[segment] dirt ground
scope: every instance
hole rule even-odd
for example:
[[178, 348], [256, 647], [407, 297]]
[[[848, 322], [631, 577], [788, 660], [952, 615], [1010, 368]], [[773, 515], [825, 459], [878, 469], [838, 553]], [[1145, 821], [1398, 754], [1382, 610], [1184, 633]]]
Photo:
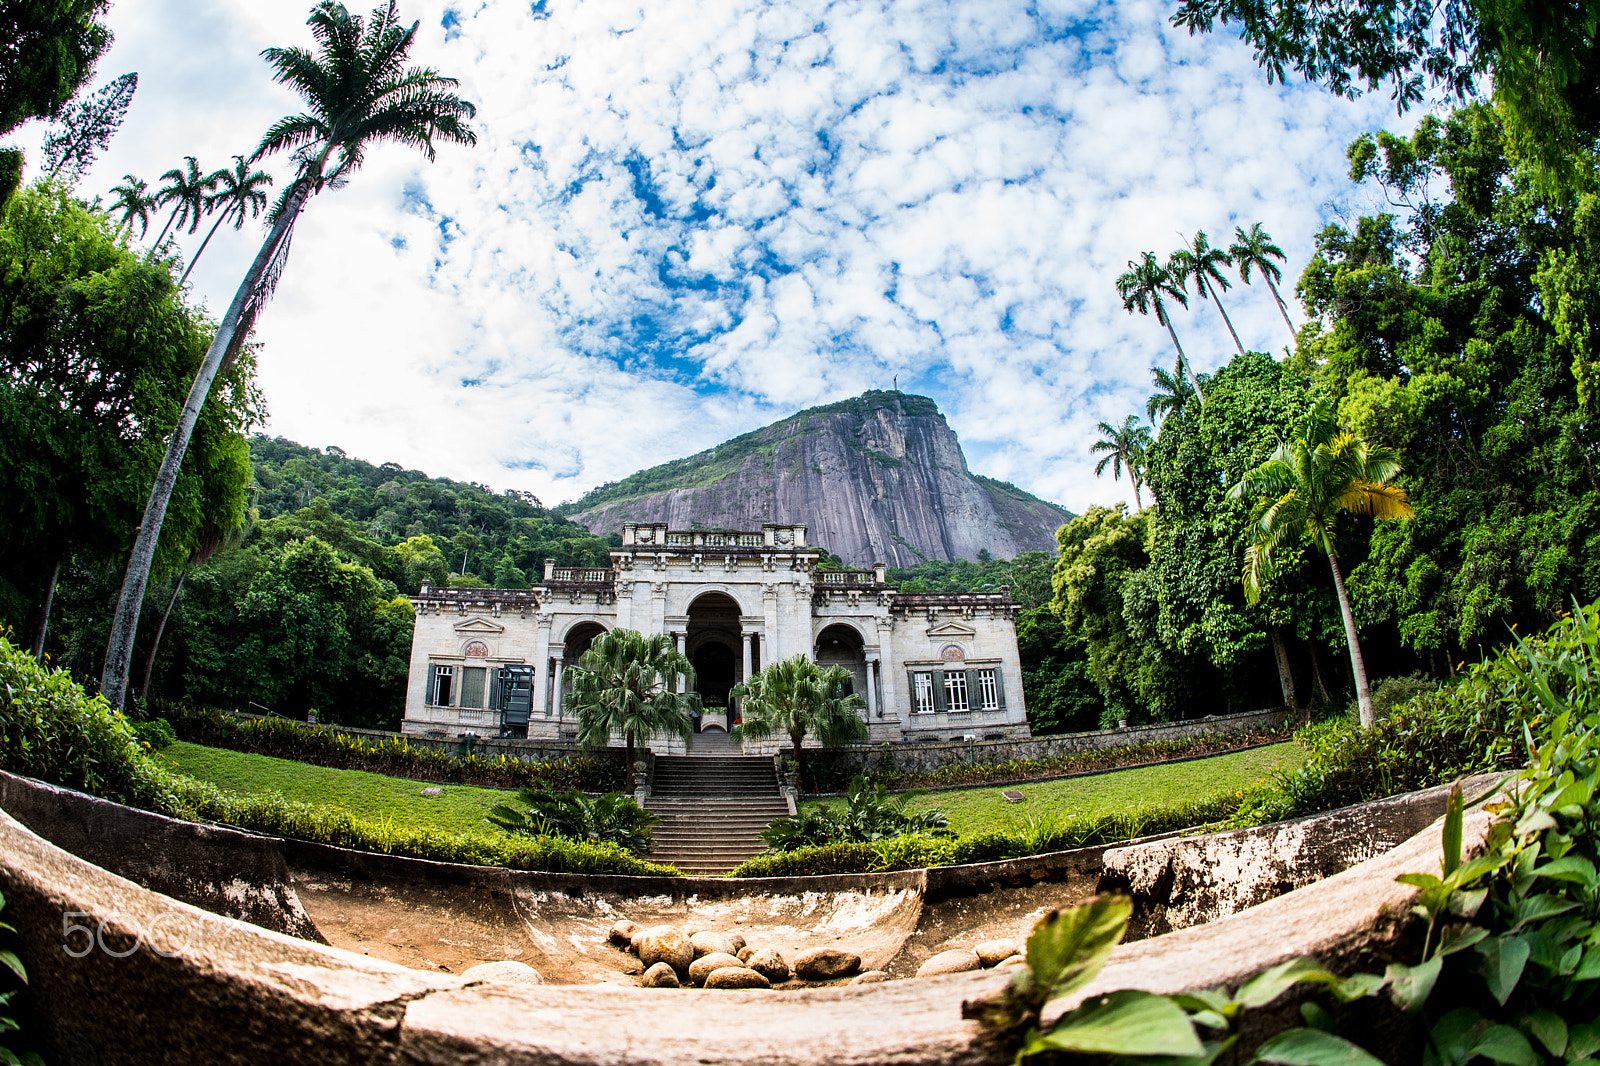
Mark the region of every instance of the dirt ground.
[[1022, 938], [1049, 909], [1081, 902], [1093, 893], [1092, 883], [1045, 883], [927, 904], [914, 888], [779, 895], [760, 893], [728, 899], [626, 897], [603, 892], [572, 894], [505, 887], [339, 881], [323, 874], [298, 872], [293, 884], [305, 909], [330, 944], [412, 968], [458, 973], [479, 963], [513, 959], [531, 965], [548, 984], [637, 984], [641, 966], [633, 955], [606, 942], [613, 922], [623, 917], [647, 927], [662, 924], [740, 934], [754, 947], [774, 947], [790, 959], [808, 947], [833, 946], [860, 954], [863, 969], [885, 969], [895, 978], [912, 976], [923, 960], [938, 952], [1003, 937]]

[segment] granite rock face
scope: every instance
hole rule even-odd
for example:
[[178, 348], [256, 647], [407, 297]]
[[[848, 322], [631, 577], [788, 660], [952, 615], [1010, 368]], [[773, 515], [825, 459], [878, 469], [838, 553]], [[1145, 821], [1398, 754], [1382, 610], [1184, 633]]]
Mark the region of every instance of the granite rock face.
[[766, 522], [807, 522], [809, 540], [857, 567], [879, 562], [902, 567], [925, 561], [975, 560], [985, 548], [994, 558], [1010, 558], [1025, 550], [1056, 550], [1055, 532], [1072, 514], [1007, 484], [971, 474], [957, 438], [931, 399], [903, 393], [873, 391], [847, 401], [811, 409], [697, 455], [647, 470], [592, 492], [579, 501], [573, 519], [601, 536], [619, 530], [624, 522], [665, 522], [675, 529], [758, 529]]

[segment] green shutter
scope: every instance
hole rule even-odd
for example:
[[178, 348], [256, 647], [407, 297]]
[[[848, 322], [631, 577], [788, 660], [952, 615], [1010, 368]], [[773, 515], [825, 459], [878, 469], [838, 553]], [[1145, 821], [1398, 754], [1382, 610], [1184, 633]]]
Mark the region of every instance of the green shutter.
[[970, 669], [966, 671], [968, 710], [975, 711], [981, 707], [981, 701], [978, 685], [978, 670]]
[[945, 685], [945, 671], [932, 671], [935, 712], [944, 712], [948, 711]]
[[1006, 704], [1003, 681], [1003, 667], [998, 665], [995, 669], [995, 678], [997, 701], [1000, 710], [1005, 710]]
[[427, 673], [425, 682], [426, 686], [426, 703], [429, 705], [436, 705], [437, 672], [431, 664], [426, 667]]
[[492, 669], [488, 702], [489, 710], [501, 710], [502, 684], [502, 678], [505, 668], [501, 667]]

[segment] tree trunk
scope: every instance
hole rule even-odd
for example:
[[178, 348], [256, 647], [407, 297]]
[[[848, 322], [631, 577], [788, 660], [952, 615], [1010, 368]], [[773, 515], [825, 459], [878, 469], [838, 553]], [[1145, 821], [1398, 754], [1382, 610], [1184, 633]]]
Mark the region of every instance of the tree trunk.
[[1299, 712], [1298, 697], [1289, 658], [1287, 646], [1280, 626], [1271, 626], [1270, 633], [1276, 660], [1284, 703], [1293, 712]]
[[237, 291], [202, 361], [173, 431], [144, 512], [113, 618], [99, 688], [113, 710], [120, 710], [123, 705], [139, 614], [165, 513], [198, 417], [246, 309], [257, 296], [256, 289], [309, 195], [313, 181], [308, 177], [286, 204]]
[[1219, 295], [1213, 287], [1206, 283], [1206, 279], [1202, 273], [1201, 281], [1209, 291], [1211, 298], [1217, 307], [1233, 340], [1240, 355], [1245, 355], [1245, 350], [1236, 331], [1232, 325], [1230, 319], [1221, 303]]
[[171, 214], [158, 235], [158, 237], [152, 248], [158, 248], [177, 217], [178, 213], [182, 206], [180, 201]]
[[808, 783], [805, 771], [803, 748], [804, 732], [790, 732], [796, 766], [797, 789], [803, 792]]
[[633, 735], [631, 730], [625, 730], [625, 758], [626, 762], [625, 773], [625, 791], [632, 793], [632, 786], [635, 760]]
[[148, 702], [155, 662], [165, 629], [187, 575], [187, 570], [183, 570], [180, 574], [160, 621], [146, 660], [140, 692]]
[[1197, 396], [1203, 407], [1206, 402], [1199, 380], [1181, 347], [1169, 317], [1163, 312], [1160, 317], [1169, 330], [1169, 334], [1179, 355], [1179, 360], [1183, 367], [1188, 373]]
[[216, 231], [227, 217], [229, 212], [223, 210], [211, 228], [197, 251], [187, 266], [179, 282], [179, 289], [186, 282], [187, 278], [202, 255]]
[[1330, 551], [1328, 556], [1332, 570], [1342, 617], [1345, 629], [1357, 695], [1361, 727], [1370, 729], [1375, 723], [1375, 711], [1373, 706], [1361, 648], [1352, 609], [1341, 571], [1336, 556]]
[[1291, 341], [1297, 339], [1297, 335], [1287, 313], [1285, 302], [1279, 294], [1271, 277], [1263, 271], [1262, 276], [1266, 281], [1289, 331], [1291, 335]]
[[43, 650], [53, 604], [53, 596], [58, 582], [61, 561], [58, 557], [52, 569], [51, 575], [42, 597], [40, 607], [36, 617], [35, 632], [32, 651], [35, 660], [42, 663], [43, 659]]
[[1312, 666], [1313, 694], [1313, 703], [1318, 706], [1327, 706], [1332, 700], [1329, 690], [1325, 682], [1322, 670], [1320, 654], [1315, 639], [1307, 643]]

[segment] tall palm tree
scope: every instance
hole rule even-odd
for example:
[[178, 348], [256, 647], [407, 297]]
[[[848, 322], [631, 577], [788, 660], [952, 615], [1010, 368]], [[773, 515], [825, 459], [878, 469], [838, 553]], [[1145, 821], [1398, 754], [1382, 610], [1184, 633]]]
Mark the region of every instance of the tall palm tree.
[[1190, 278], [1195, 279], [1197, 295], [1202, 299], [1210, 299], [1218, 309], [1240, 355], [1246, 354], [1242, 344], [1221, 302], [1218, 287], [1225, 291], [1232, 285], [1221, 272], [1219, 264], [1232, 265], [1232, 259], [1221, 249], [1210, 247], [1205, 231], [1198, 231], [1188, 247], [1177, 251], [1169, 258], [1169, 268], [1180, 286], [1185, 286]]
[[803, 654], [773, 663], [732, 690], [729, 696], [739, 699], [742, 722], [730, 731], [737, 737], [763, 738], [784, 732], [791, 740], [799, 780], [803, 788], [806, 782], [803, 742], [808, 733], [816, 735], [826, 747], [863, 739], [869, 730], [860, 713], [865, 705], [860, 695], [847, 691], [854, 676], [838, 664], [824, 668]]
[[1179, 364], [1185, 368], [1195, 384], [1196, 394], [1204, 405], [1204, 394], [1179, 342], [1162, 299], [1164, 295], [1187, 307], [1187, 295], [1176, 284], [1169, 270], [1157, 262], [1153, 252], [1145, 251], [1138, 262], [1128, 261], [1129, 270], [1118, 277], [1116, 285], [1125, 309], [1131, 314], [1137, 310], [1141, 315], [1148, 314], [1153, 307], [1158, 322], [1165, 326], [1178, 353]]
[[427, 68], [405, 67], [419, 25], [401, 26], [393, 0], [363, 21], [332, 0], [322, 0], [307, 20], [318, 46], [316, 54], [301, 48], [269, 48], [263, 52], [278, 81], [297, 91], [307, 103], [307, 112], [282, 119], [268, 130], [251, 160], [280, 151], [293, 151], [298, 173], [273, 210], [271, 228], [219, 325], [196, 376], [172, 434], [145, 509], [113, 619], [101, 679], [101, 691], [115, 709], [122, 705], [140, 607], [165, 513], [192, 431], [215, 379], [236, 359], [284, 268], [294, 222], [310, 197], [326, 188], [342, 186], [362, 162], [368, 146], [390, 141], [418, 149], [432, 161], [436, 140], [472, 146], [476, 138], [466, 121], [476, 113], [473, 105], [450, 92], [458, 83]]
[[119, 236], [125, 225], [131, 237], [133, 222], [138, 221], [141, 239], [146, 235], [152, 210], [158, 206], [156, 198], [150, 194], [146, 183], [130, 174], [124, 174], [124, 183], [113, 187], [111, 191], [115, 197], [110, 207], [110, 211], [122, 213], [113, 236]]
[[1379, 519], [1407, 519], [1414, 515], [1405, 490], [1389, 482], [1401, 472], [1398, 455], [1338, 427], [1332, 409], [1320, 400], [1307, 416], [1296, 437], [1282, 442], [1272, 456], [1234, 485], [1228, 495], [1235, 500], [1248, 496], [1256, 498], [1255, 537], [1247, 551], [1243, 577], [1247, 600], [1254, 606], [1274, 572], [1274, 551], [1292, 537], [1306, 536], [1329, 560], [1346, 635], [1363, 727], [1371, 727], [1376, 720], [1353, 612], [1334, 545], [1334, 522], [1340, 513], [1368, 514]]
[[1153, 425], [1159, 416], [1164, 419], [1174, 414], [1181, 414], [1188, 400], [1195, 395], [1193, 388], [1183, 376], [1182, 364], [1176, 364], [1171, 374], [1160, 368], [1151, 368], [1151, 375], [1157, 391], [1147, 399], [1147, 416]]
[[1287, 305], [1279, 293], [1275, 282], [1281, 280], [1282, 272], [1273, 260], [1285, 261], [1286, 257], [1282, 250], [1274, 243], [1261, 224], [1257, 221], [1248, 232], [1241, 227], [1236, 227], [1236, 240], [1227, 251], [1239, 271], [1241, 280], [1248, 285], [1252, 268], [1259, 270], [1261, 276], [1267, 283], [1293, 340], [1297, 334], [1287, 313]]
[[159, 247], [169, 232], [180, 230], [188, 223], [191, 234], [196, 229], [204, 212], [205, 198], [211, 193], [223, 172], [219, 171], [203, 175], [194, 156], [185, 156], [186, 168], [176, 168], [165, 173], [161, 177], [166, 183], [155, 193], [155, 201], [158, 206], [173, 204], [173, 210], [154, 243]]
[[[677, 650], [670, 635], [646, 636], [634, 630], [619, 629], [599, 635], [566, 675], [573, 682], [564, 704], [578, 715], [578, 742], [587, 748], [608, 746], [613, 733], [621, 733], [625, 740], [628, 775], [633, 773], [635, 739], [645, 740], [656, 733], [676, 733], [687, 739], [693, 728], [691, 713], [697, 708], [699, 696], [692, 692], [694, 669], [687, 657]], [[690, 691], [674, 691], [681, 675]]]
[[235, 155], [235, 167], [231, 170], [219, 170], [216, 174], [218, 189], [205, 197], [204, 208], [207, 213], [217, 210], [217, 218], [180, 278], [180, 287], [185, 282], [220, 225], [232, 218], [236, 231], [242, 228], [247, 214], [252, 218], [258, 217], [267, 204], [267, 196], [263, 189], [273, 183], [272, 177], [262, 170], [251, 171], [249, 163], [241, 156]]
[[1096, 477], [1101, 476], [1108, 465], [1112, 467], [1115, 480], [1119, 480], [1125, 467], [1134, 488], [1137, 509], [1142, 512], [1142, 502], [1140, 491], [1144, 482], [1145, 456], [1151, 441], [1150, 427], [1140, 424], [1136, 415], [1129, 415], [1121, 426], [1115, 426], [1103, 421], [1097, 426], [1103, 437], [1090, 447], [1091, 454], [1105, 453], [1095, 469]]

